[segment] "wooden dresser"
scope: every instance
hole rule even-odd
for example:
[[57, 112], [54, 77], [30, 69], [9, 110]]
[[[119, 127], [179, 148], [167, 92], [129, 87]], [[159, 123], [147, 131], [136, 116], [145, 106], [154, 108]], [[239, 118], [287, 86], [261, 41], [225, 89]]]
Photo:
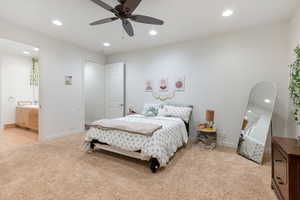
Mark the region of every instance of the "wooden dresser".
[[272, 188], [275, 192], [279, 200], [300, 200], [300, 148], [297, 144], [297, 142], [295, 139], [281, 138], [277, 137], [273, 137], [272, 140]]

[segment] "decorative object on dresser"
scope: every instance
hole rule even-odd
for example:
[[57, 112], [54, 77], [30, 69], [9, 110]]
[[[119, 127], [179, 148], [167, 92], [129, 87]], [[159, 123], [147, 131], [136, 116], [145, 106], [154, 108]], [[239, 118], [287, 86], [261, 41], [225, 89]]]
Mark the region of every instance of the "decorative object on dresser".
[[295, 139], [272, 137], [272, 188], [275, 192], [279, 200], [300, 200], [300, 147], [297, 143], [297, 140]]
[[198, 137], [201, 144], [201, 148], [205, 149], [209, 149], [212, 150], [216, 148], [217, 144], [217, 132], [216, 128], [204, 127], [201, 124], [197, 127]]
[[267, 82], [262, 82], [255, 85], [252, 89], [250, 93], [248, 104], [242, 121], [242, 125], [240, 133], [240, 137], [237, 150], [237, 153], [246, 158], [260, 164], [263, 162], [263, 158], [265, 150], [265, 146], [271, 123], [272, 115], [275, 103], [277, 91], [273, 83]]

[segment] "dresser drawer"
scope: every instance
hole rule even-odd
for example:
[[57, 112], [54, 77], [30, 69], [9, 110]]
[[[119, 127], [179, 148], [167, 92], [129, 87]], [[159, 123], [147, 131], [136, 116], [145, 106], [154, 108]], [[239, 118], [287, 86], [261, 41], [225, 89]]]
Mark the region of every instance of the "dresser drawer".
[[281, 194], [284, 198], [285, 199], [289, 199], [288, 192], [288, 163], [286, 158], [281, 152], [275, 144], [275, 148], [273, 148], [273, 158], [274, 174], [274, 178], [273, 176], [274, 181], [279, 189]]

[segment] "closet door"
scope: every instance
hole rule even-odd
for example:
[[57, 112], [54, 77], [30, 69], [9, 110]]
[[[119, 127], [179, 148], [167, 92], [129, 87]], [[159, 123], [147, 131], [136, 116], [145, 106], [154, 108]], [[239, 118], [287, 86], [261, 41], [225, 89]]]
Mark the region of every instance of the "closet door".
[[84, 81], [85, 91], [85, 117], [86, 123], [89, 123], [98, 120], [103, 119], [105, 116], [105, 96], [105, 70], [104, 66], [96, 63], [88, 62], [85, 66], [84, 71], [85, 83]]
[[124, 108], [125, 102], [125, 67], [124, 63], [117, 63], [115, 64], [106, 65], [105, 68], [105, 117], [108, 118], [116, 118], [121, 117], [125, 115], [125, 106]]

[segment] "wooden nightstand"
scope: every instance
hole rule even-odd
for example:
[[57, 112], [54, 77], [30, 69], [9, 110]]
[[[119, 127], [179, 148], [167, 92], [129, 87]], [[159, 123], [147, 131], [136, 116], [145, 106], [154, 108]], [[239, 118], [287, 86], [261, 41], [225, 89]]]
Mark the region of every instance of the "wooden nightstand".
[[202, 147], [206, 149], [208, 149], [212, 150], [216, 148], [217, 142], [217, 132], [216, 128], [203, 128], [197, 127], [198, 137]]

